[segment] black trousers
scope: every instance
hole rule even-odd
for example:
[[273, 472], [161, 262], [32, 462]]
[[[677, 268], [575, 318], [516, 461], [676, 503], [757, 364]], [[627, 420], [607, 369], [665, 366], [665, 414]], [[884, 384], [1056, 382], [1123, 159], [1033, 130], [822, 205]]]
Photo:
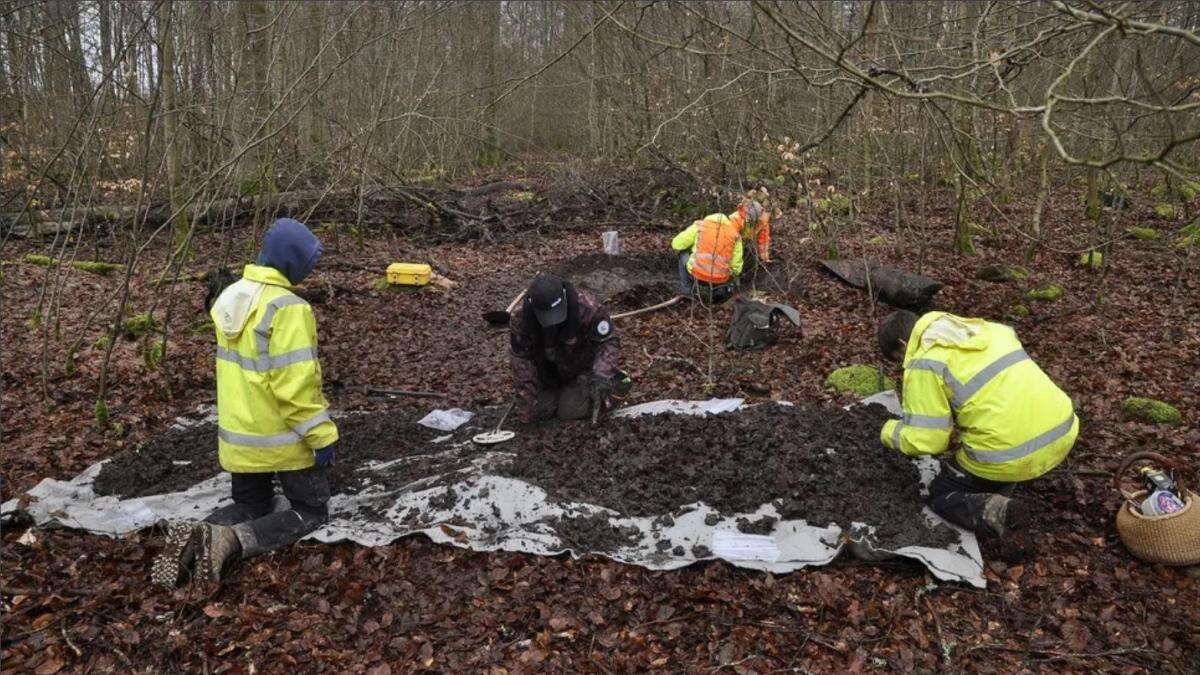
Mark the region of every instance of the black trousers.
[[[246, 557], [274, 550], [290, 544], [316, 529], [327, 520], [330, 491], [327, 468], [314, 466], [308, 469], [273, 473], [232, 473], [232, 491], [233, 503], [219, 509], [206, 519], [208, 523], [233, 526], [243, 549], [242, 556]], [[272, 501], [274, 494], [273, 480], [277, 477], [290, 506], [288, 510], [272, 512]]]
[[1019, 483], [992, 481], [975, 476], [967, 472], [951, 460], [943, 464], [939, 473], [930, 484], [928, 502], [933, 511], [947, 520], [966, 529], [979, 532], [990, 532], [990, 528], [983, 519], [984, 505], [988, 499], [995, 495], [1011, 497]]

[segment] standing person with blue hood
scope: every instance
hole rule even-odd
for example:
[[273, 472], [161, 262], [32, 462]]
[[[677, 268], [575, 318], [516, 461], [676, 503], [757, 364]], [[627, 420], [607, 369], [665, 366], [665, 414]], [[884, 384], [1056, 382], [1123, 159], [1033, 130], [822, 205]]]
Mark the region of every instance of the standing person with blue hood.
[[[227, 562], [284, 547], [319, 527], [327, 518], [329, 493], [328, 472], [333, 463], [338, 430], [328, 413], [317, 353], [316, 322], [310, 305], [290, 290], [311, 274], [323, 252], [315, 235], [298, 220], [278, 219], [266, 233], [257, 263], [246, 265], [241, 279], [223, 291], [210, 310], [216, 329], [216, 366], [219, 460], [222, 468], [232, 474], [232, 503], [218, 510], [201, 523], [174, 523], [169, 527], [165, 549], [154, 562], [153, 581], [170, 587], [180, 584], [194, 567], [193, 577], [218, 581]], [[286, 510], [272, 512], [273, 482], [277, 477], [290, 507]]]

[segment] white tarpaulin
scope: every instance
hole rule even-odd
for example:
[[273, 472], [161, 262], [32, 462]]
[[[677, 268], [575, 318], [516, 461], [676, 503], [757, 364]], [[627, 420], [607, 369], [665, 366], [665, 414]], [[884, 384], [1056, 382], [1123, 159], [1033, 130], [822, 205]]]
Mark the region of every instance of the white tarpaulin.
[[[661, 570], [680, 568], [704, 559], [723, 559], [737, 566], [781, 573], [830, 562], [847, 546], [856, 556], [871, 559], [899, 556], [920, 560], [938, 579], [961, 581], [983, 588], [982, 560], [974, 534], [954, 527], [959, 540], [943, 548], [912, 546], [887, 551], [874, 546], [871, 525], [856, 523], [846, 532], [836, 525], [815, 526], [800, 520], [779, 520], [768, 535], [752, 535], [739, 532], [737, 519], [779, 518], [772, 504], [763, 505], [755, 513], [720, 514], [701, 502], [655, 517], [628, 517], [593, 504], [553, 502], [539, 486], [494, 474], [493, 469], [511, 457], [502, 444], [484, 455], [467, 443], [444, 442], [431, 444], [428, 453], [360, 466], [363, 487], [353, 494], [336, 494], [330, 501], [330, 522], [307, 537], [326, 542], [351, 541], [368, 546], [384, 545], [408, 535], [423, 533], [434, 541], [481, 551], [504, 550], [546, 555], [598, 553], [623, 562]], [[27, 493], [25, 510], [40, 526], [62, 526], [115, 536], [148, 527], [161, 520], [202, 519], [230, 499], [229, 474], [222, 473], [181, 492], [122, 500], [97, 496], [91, 486], [102, 465], [97, 463], [70, 481], [44, 480]], [[600, 516], [624, 533], [622, 543], [611, 550], [575, 550], [555, 526], [563, 519]], [[660, 401], [626, 408], [617, 415], [660, 414], [705, 414], [740, 409], [742, 399], [715, 399], [708, 401]], [[451, 468], [395, 487], [383, 478], [415, 461]], [[937, 472], [937, 461], [926, 458], [917, 462], [925, 487]], [[899, 410], [894, 392], [867, 399]], [[946, 524], [926, 508], [927, 525]], [[3, 504], [5, 515], [17, 509], [17, 499]]]

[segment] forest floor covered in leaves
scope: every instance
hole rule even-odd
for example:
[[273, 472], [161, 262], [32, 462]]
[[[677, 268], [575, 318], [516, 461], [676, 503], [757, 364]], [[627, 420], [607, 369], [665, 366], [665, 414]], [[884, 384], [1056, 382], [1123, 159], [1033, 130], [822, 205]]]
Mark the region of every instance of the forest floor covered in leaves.
[[[584, 560], [470, 552], [411, 538], [380, 548], [306, 543], [243, 563], [219, 589], [194, 588], [171, 592], [149, 586], [149, 565], [161, 542], [153, 530], [115, 539], [68, 531], [3, 531], [3, 664], [13, 670], [209, 670], [452, 671], [553, 669], [566, 671], [865, 669], [1014, 671], [1018, 669], [1194, 672], [1200, 668], [1200, 577], [1186, 571], [1141, 563], [1125, 552], [1112, 525], [1119, 499], [1108, 475], [1128, 452], [1150, 449], [1200, 462], [1200, 289], [1195, 252], [1186, 267], [1169, 241], [1115, 240], [1100, 272], [1076, 266], [1079, 250], [1094, 244], [1075, 194], [1053, 201], [1042, 228], [1055, 235], [1027, 262], [1028, 240], [1015, 229], [1030, 220], [1031, 198], [1004, 205], [994, 231], [976, 237], [977, 255], [960, 257], [951, 250], [951, 195], [934, 195], [921, 251], [918, 229], [895, 231], [885, 207], [841, 229], [839, 252], [923, 272], [947, 285], [934, 300], [936, 308], [1011, 323], [1034, 359], [1076, 401], [1082, 432], [1068, 463], [1024, 491], [1045, 513], [1024, 556], [1001, 556], [985, 543], [987, 590], [937, 582], [916, 563], [839, 561], [829, 567], [777, 576], [711, 563], [660, 573], [592, 557]], [[360, 248], [352, 236], [324, 234], [326, 254], [310, 286], [330, 293], [316, 308], [326, 392], [338, 410], [381, 410], [393, 405], [368, 398], [367, 386], [444, 392], [436, 406], [505, 404], [511, 392], [506, 333], [489, 329], [480, 313], [504, 307], [533, 272], [599, 249], [601, 229], [618, 229], [626, 252], [662, 251], [691, 218], [672, 214], [658, 194], [640, 192], [630, 208], [587, 217], [586, 201], [564, 209], [553, 186], [530, 177], [533, 193], [567, 217], [448, 244], [411, 236], [412, 228], [370, 227]], [[149, 369], [143, 340], [118, 340], [110, 367], [109, 426], [97, 429], [93, 408], [106, 328], [88, 317], [119, 288], [123, 279], [64, 267], [62, 294], [40, 324], [31, 321], [48, 268], [19, 262], [26, 253], [45, 253], [44, 243], [10, 241], [3, 255], [3, 498], [15, 497], [44, 477], [67, 478], [166, 429], [175, 417], [214, 403], [211, 327], [203, 313], [204, 283], [154, 287], [167, 247], [152, 248], [130, 284], [133, 313], [170, 308], [171, 336], [163, 363]], [[786, 209], [773, 227], [780, 260], [770, 271], [787, 292], [773, 296], [799, 308], [805, 325], [763, 352], [731, 352], [720, 346], [731, 308], [680, 307], [623, 322], [623, 365], [637, 383], [630, 401], [718, 396], [848, 403], [822, 387], [828, 372], [850, 363], [879, 363], [873, 330], [887, 310], [818, 269], [827, 243], [810, 231], [802, 209]], [[198, 274], [219, 261], [238, 265], [256, 250], [256, 233], [243, 229], [200, 234], [186, 272]], [[458, 289], [393, 292], [374, 288], [388, 262], [415, 259], [433, 260]], [[1121, 401], [1130, 394], [1164, 399], [1182, 410], [1183, 426], [1153, 426], [1122, 419]], [[974, 278], [981, 265], [1026, 264], [1030, 279], [994, 285]], [[1025, 300], [1026, 290], [1053, 281], [1067, 291], [1056, 303]], [[1120, 212], [1116, 232], [1153, 218], [1148, 206]], [[101, 259], [120, 258], [120, 242], [99, 249]], [[68, 347], [79, 338], [81, 347], [69, 368]]]

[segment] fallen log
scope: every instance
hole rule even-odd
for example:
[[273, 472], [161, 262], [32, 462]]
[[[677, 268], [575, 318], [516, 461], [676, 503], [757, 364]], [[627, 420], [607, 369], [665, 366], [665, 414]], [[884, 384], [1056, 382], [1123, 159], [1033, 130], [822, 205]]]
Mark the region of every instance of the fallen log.
[[916, 310], [926, 307], [943, 285], [939, 282], [930, 278], [894, 268], [882, 266], [870, 261], [854, 260], [821, 260], [821, 265], [836, 277], [856, 288], [870, 288], [875, 297], [883, 302], [897, 307]]

